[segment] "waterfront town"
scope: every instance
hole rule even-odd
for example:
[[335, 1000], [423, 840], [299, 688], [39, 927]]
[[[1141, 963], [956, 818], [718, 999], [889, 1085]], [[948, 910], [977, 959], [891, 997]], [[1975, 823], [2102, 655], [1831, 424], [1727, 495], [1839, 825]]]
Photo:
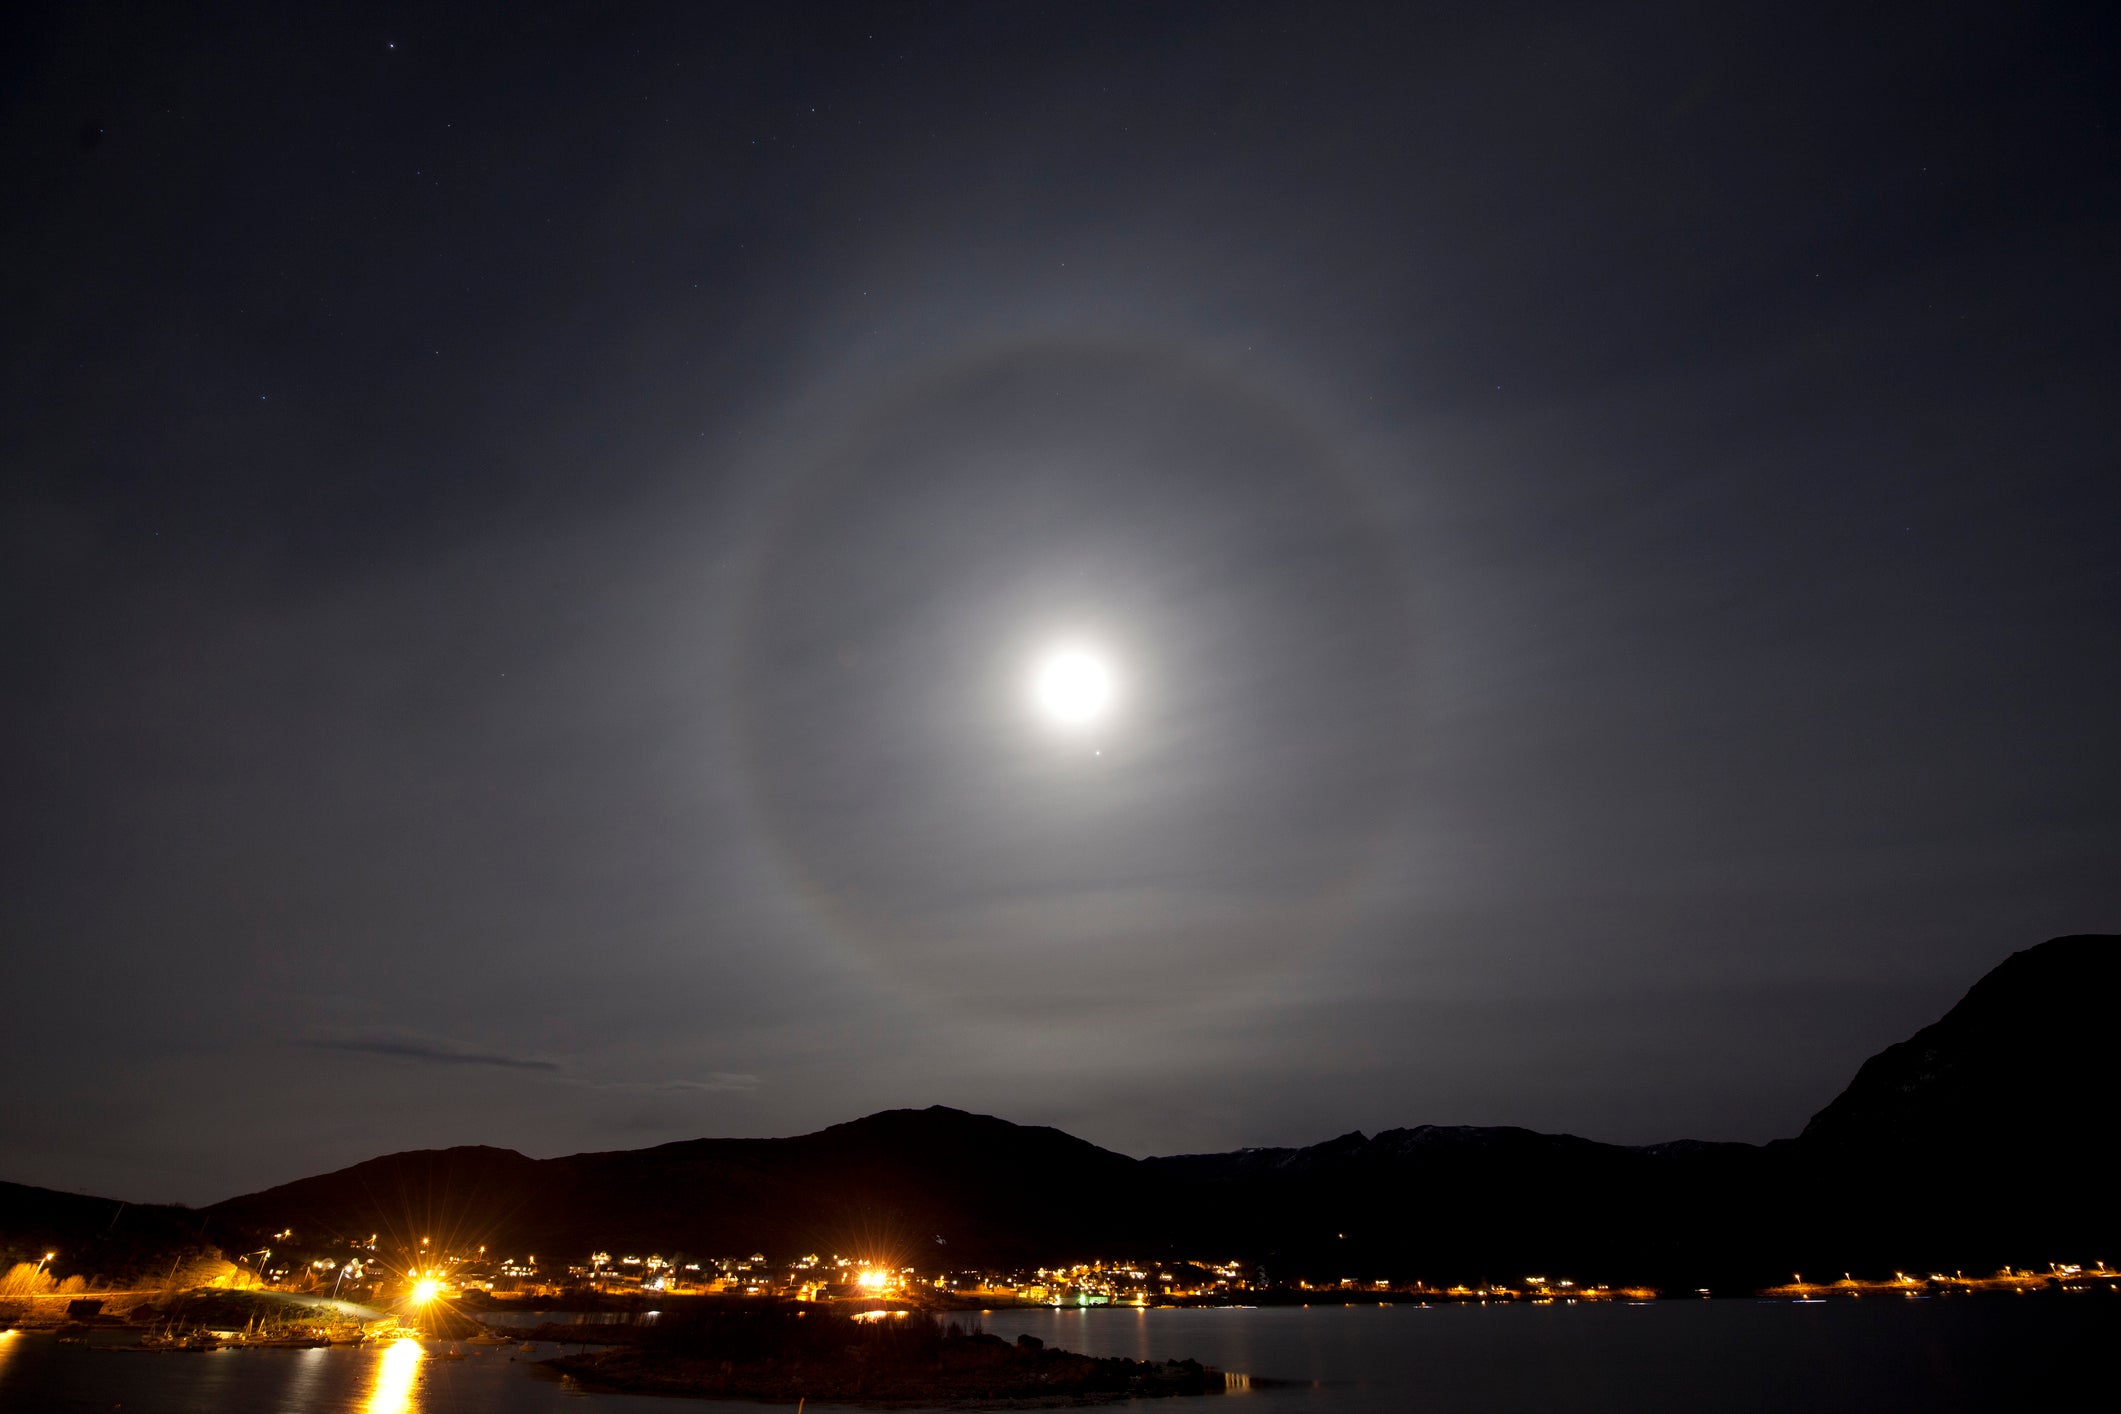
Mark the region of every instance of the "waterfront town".
[[[17, 1334], [43, 1330], [59, 1343], [144, 1352], [373, 1346], [386, 1351], [377, 1384], [410, 1382], [429, 1343], [439, 1360], [459, 1360], [483, 1347], [539, 1357], [581, 1388], [754, 1397], [836, 1392], [847, 1398], [1046, 1395], [1063, 1386], [1083, 1392], [1200, 1393], [1223, 1389], [1224, 1374], [1190, 1360], [1156, 1366], [1087, 1358], [1034, 1342], [1009, 1346], [986, 1329], [1002, 1310], [1179, 1307], [1639, 1304], [1720, 1294], [1611, 1285], [1548, 1273], [1448, 1287], [1380, 1277], [1278, 1280], [1256, 1263], [1238, 1260], [1093, 1261], [1023, 1270], [933, 1269], [876, 1254], [807, 1253], [775, 1259], [760, 1251], [718, 1256], [612, 1248], [570, 1259], [378, 1234], [313, 1243], [284, 1228], [269, 1246], [231, 1257], [215, 1252], [173, 1262], [165, 1279], [123, 1282], [52, 1270], [56, 1249], [0, 1275], [0, 1355]], [[1989, 1294], [2121, 1293], [2121, 1271], [2096, 1262], [1981, 1274], [1895, 1272], [1885, 1278], [1792, 1275], [1788, 1283], [1749, 1295], [1806, 1303], [1865, 1298], [1924, 1300]], [[738, 1367], [697, 1358], [738, 1328], [771, 1333], [770, 1352]], [[858, 1347], [886, 1362], [872, 1367], [861, 1357], [806, 1365], [797, 1352], [821, 1341], [840, 1354]], [[936, 1348], [886, 1379], [886, 1366], [926, 1340]], [[410, 1409], [405, 1400], [377, 1399], [370, 1408]]]
[[374, 1237], [322, 1253], [298, 1245], [290, 1231], [285, 1254], [262, 1252], [237, 1260], [233, 1284], [311, 1291], [383, 1305], [417, 1291], [423, 1299], [440, 1296], [475, 1306], [595, 1298], [726, 1297], [951, 1309], [1015, 1305], [1076, 1306], [1244, 1305], [1289, 1302], [1654, 1299], [1658, 1291], [1534, 1275], [1507, 1282], [1442, 1286], [1378, 1277], [1276, 1282], [1262, 1266], [1241, 1260], [1093, 1261], [1062, 1266], [1004, 1270], [922, 1268], [890, 1257], [811, 1253], [773, 1260], [762, 1252], [708, 1257], [679, 1252], [599, 1250], [570, 1261], [542, 1260], [536, 1253], [496, 1254], [481, 1246], [444, 1251], [427, 1238], [393, 1251]]
[[[1713, 1296], [1705, 1287], [1681, 1293], [1535, 1273], [1478, 1284], [1429, 1284], [1416, 1279], [1347, 1276], [1336, 1280], [1276, 1281], [1263, 1266], [1242, 1260], [1093, 1261], [1062, 1266], [1004, 1270], [922, 1268], [887, 1258], [810, 1253], [776, 1261], [763, 1253], [729, 1256], [597, 1251], [571, 1263], [542, 1263], [535, 1254], [491, 1256], [483, 1247], [428, 1256], [409, 1250], [401, 1268], [378, 1262], [373, 1239], [349, 1258], [344, 1276], [335, 1273], [331, 1256], [264, 1266], [263, 1283], [321, 1286], [329, 1275], [383, 1303], [419, 1284], [471, 1303], [541, 1301], [586, 1296], [601, 1298], [711, 1296], [951, 1309], [1022, 1305], [1066, 1307], [1489, 1301], [1561, 1303]], [[1801, 1273], [1761, 1294], [1794, 1299], [2113, 1288], [2121, 1273], [2100, 1263], [2002, 1269], [1991, 1274], [1894, 1272], [1888, 1279], [1839, 1273], [1807, 1281]]]
[[1674, 1291], [1533, 1273], [1480, 1284], [1438, 1285], [1379, 1277], [1278, 1281], [1260, 1265], [1240, 1260], [1099, 1261], [1015, 1270], [935, 1269], [880, 1256], [811, 1253], [776, 1259], [761, 1252], [718, 1256], [602, 1249], [570, 1260], [437, 1244], [430, 1236], [394, 1244], [377, 1235], [313, 1245], [287, 1229], [274, 1235], [278, 1246], [187, 1267], [153, 1290], [127, 1290], [76, 1275], [62, 1280], [48, 1270], [56, 1252], [0, 1275], [0, 1326], [50, 1324], [54, 1319], [122, 1316], [133, 1306], [183, 1290], [274, 1293], [389, 1311], [447, 1307], [475, 1315], [482, 1310], [585, 1308], [644, 1312], [663, 1302], [719, 1298], [855, 1306], [871, 1310], [977, 1310], [1011, 1306], [1086, 1307], [1225, 1306], [1447, 1302], [1591, 1303], [1756, 1294], [1785, 1299], [2121, 1290], [2121, 1271], [2100, 1263], [2060, 1263], [1981, 1274], [1896, 1272], [1887, 1277], [1791, 1273], [1791, 1281], [1757, 1292]]

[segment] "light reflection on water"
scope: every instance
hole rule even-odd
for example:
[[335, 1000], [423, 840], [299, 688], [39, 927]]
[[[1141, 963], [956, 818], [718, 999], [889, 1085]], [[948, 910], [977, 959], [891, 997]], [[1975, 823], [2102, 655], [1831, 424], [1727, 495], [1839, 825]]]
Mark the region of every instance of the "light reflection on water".
[[297, 1353], [282, 1402], [285, 1409], [299, 1411], [321, 1408], [326, 1403], [326, 1391], [323, 1384], [329, 1352], [323, 1348], [314, 1348]]
[[414, 1397], [425, 1352], [418, 1340], [404, 1336], [386, 1347], [376, 1362], [374, 1378], [367, 1401], [363, 1406], [363, 1414], [408, 1414], [415, 1409]]
[[[1928, 1414], [1975, 1414], [2032, 1406], [2039, 1382], [2105, 1377], [2104, 1353], [2121, 1345], [2121, 1297], [2014, 1301], [1846, 1302], [1827, 1306], [1681, 1301], [1640, 1308], [1351, 1308], [1097, 1312], [1010, 1309], [956, 1315], [1009, 1341], [1022, 1332], [1089, 1354], [1156, 1359], [1190, 1356], [1231, 1373], [1232, 1414], [1549, 1414], [1556, 1409], [1627, 1409], [1636, 1414], [1787, 1414], [1874, 1414], [1878, 1409], [1921, 1408]], [[533, 1374], [532, 1361], [561, 1352], [549, 1342], [532, 1352], [479, 1346], [453, 1361], [411, 1339], [362, 1348], [131, 1354], [20, 1334], [0, 1337], [0, 1412], [112, 1409], [181, 1414], [686, 1414], [689, 1402], [581, 1391]], [[700, 1414], [788, 1414], [789, 1406], [699, 1403]], [[1172, 1399], [1156, 1414], [1190, 1414], [1215, 1408]]]

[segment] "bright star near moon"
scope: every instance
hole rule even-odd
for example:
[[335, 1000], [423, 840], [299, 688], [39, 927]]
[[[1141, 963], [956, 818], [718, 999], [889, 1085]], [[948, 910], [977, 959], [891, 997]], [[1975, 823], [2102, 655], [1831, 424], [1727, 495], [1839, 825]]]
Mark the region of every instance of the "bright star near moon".
[[1071, 646], [1054, 649], [1038, 659], [1031, 678], [1031, 698], [1043, 717], [1052, 724], [1066, 729], [1085, 729], [1108, 716], [1116, 694], [1115, 678], [1107, 661], [1089, 649]]

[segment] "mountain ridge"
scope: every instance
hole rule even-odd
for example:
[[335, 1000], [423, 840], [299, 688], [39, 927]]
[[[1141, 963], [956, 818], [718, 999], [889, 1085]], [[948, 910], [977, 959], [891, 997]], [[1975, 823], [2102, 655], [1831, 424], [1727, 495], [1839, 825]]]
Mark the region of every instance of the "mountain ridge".
[[518, 1249], [574, 1252], [635, 1242], [704, 1252], [893, 1250], [952, 1265], [1023, 1265], [1128, 1251], [1147, 1256], [1242, 1251], [1285, 1272], [1332, 1273], [1345, 1265], [1450, 1279], [1565, 1265], [1613, 1279], [1689, 1285], [1764, 1280], [1799, 1264], [1965, 1267], [2089, 1255], [2121, 1234], [2104, 1196], [2114, 1140], [2081, 1106], [2085, 1092], [2110, 1100], [2121, 1075], [2094, 1022], [2098, 1005], [2121, 994], [2121, 937], [2075, 934], [2009, 955], [1937, 1021], [1872, 1056], [1797, 1136], [1762, 1145], [1685, 1139], [1630, 1146], [1512, 1126], [1423, 1125], [1344, 1133], [1312, 1145], [1131, 1158], [1049, 1126], [1025, 1126], [944, 1106], [879, 1111], [802, 1135], [760, 1139], [704, 1138], [538, 1159], [488, 1144], [399, 1152], [224, 1200], [198, 1213], [236, 1244], [279, 1230], [493, 1242]]

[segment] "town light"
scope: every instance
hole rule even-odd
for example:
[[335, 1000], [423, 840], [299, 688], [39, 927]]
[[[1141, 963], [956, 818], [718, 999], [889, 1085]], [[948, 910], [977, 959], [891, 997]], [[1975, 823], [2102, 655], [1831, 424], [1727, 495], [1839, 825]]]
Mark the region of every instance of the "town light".
[[441, 1283], [433, 1278], [422, 1278], [415, 1283], [412, 1292], [413, 1303], [424, 1305], [436, 1299], [441, 1291]]

